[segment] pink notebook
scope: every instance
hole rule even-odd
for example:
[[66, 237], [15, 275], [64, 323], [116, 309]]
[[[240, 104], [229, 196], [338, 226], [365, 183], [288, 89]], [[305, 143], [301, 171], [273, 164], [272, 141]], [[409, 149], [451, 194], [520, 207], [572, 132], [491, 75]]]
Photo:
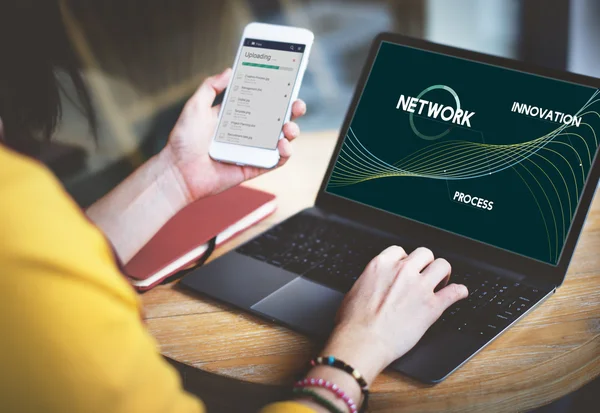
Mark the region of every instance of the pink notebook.
[[177, 272], [188, 267], [202, 259], [209, 248], [209, 241], [215, 237], [217, 246], [225, 242], [273, 213], [276, 208], [275, 195], [242, 186], [238, 186], [217, 195], [198, 200], [185, 208], [167, 222], [143, 248], [124, 266], [126, 274], [135, 288], [141, 291], [150, 289]]

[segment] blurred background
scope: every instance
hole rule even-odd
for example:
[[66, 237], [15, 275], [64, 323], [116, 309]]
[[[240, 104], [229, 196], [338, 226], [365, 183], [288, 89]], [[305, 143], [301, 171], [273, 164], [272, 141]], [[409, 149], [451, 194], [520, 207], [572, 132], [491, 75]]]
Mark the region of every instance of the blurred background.
[[600, 58], [595, 41], [600, 39], [600, 1], [590, 0], [319, 0], [61, 0], [61, 12], [69, 43], [81, 63], [99, 118], [99, 139], [95, 142], [79, 109], [72, 86], [64, 82], [64, 118], [54, 142], [62, 147], [47, 161], [60, 176], [68, 190], [82, 206], [87, 206], [106, 193], [146, 159], [162, 148], [184, 103], [204, 78], [232, 64], [243, 27], [253, 21], [308, 27], [315, 33], [316, 40], [300, 95], [308, 104], [308, 115], [299, 121], [303, 131], [334, 130], [340, 127], [372, 39], [380, 31], [390, 31], [464, 48], [517, 59], [594, 76], [600, 76]]

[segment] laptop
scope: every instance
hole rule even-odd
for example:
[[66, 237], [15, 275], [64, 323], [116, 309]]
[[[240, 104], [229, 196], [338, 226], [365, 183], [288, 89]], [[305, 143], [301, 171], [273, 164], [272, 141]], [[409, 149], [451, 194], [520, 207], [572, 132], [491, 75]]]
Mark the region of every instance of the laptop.
[[323, 339], [331, 332], [340, 303], [370, 260], [389, 245], [398, 244], [408, 251], [423, 245], [452, 263], [451, 282], [464, 283], [470, 295], [449, 308], [411, 351], [393, 363], [389, 368], [426, 383], [440, 382], [552, 295], [562, 285], [599, 179], [600, 79], [537, 67], [524, 63], [386, 33], [378, 36], [373, 43], [341, 131], [338, 142], [314, 204], [225, 255], [185, 276], [181, 284], [193, 291], [309, 335]]

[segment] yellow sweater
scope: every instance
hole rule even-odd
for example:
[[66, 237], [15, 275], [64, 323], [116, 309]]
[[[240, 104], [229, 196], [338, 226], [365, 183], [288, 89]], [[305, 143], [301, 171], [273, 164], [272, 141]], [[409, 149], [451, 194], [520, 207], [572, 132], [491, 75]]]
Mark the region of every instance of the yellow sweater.
[[[161, 358], [155, 342], [142, 325], [139, 299], [116, 267], [111, 249], [100, 231], [90, 223], [52, 175], [43, 166], [0, 146], [0, 412], [68, 413], [72, 412], [101, 413], [204, 412], [202, 403], [182, 390], [177, 372]], [[278, 403], [264, 409], [263, 413], [303, 413], [314, 411], [296, 403]]]

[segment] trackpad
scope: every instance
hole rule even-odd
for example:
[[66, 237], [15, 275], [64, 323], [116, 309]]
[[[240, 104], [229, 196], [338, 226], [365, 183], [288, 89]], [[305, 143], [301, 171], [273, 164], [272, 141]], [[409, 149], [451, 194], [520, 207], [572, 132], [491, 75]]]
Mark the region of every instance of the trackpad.
[[300, 277], [292, 281], [251, 307], [251, 309], [273, 318], [309, 335], [326, 336], [330, 334], [334, 326], [334, 322], [337, 311], [344, 297], [342, 293], [306, 279]]

